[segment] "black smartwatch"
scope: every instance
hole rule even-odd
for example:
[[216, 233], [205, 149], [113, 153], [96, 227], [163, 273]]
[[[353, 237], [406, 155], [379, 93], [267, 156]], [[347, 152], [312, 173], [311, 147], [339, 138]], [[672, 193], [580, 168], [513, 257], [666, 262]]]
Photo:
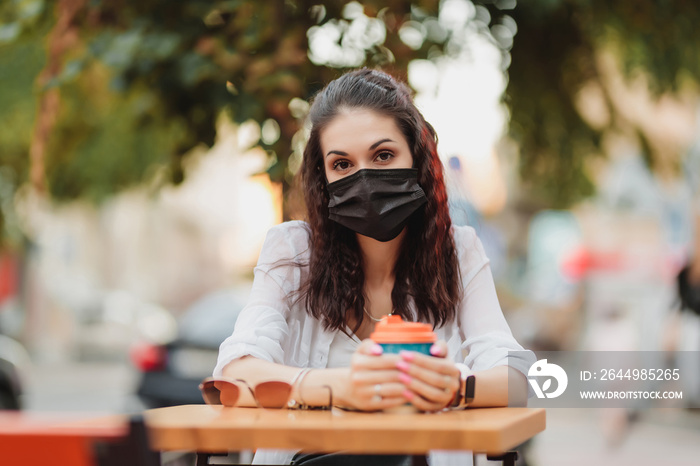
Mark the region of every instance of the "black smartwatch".
[[450, 407], [455, 408], [463, 408], [469, 406], [474, 399], [475, 387], [475, 377], [469, 367], [461, 363], [456, 364], [460, 371], [460, 387]]

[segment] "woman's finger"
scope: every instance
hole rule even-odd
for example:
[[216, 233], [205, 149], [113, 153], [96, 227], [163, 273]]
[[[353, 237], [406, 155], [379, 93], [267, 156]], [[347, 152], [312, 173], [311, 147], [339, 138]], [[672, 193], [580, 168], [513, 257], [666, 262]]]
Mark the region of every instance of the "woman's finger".
[[440, 406], [440, 408], [445, 407], [453, 399], [455, 394], [459, 388], [459, 380], [455, 378], [447, 381], [444, 385], [434, 385], [424, 382], [417, 378], [411, 377], [405, 373], [400, 376], [401, 381], [407, 388], [427, 401]]
[[448, 353], [448, 349], [447, 344], [444, 340], [439, 340], [434, 343], [430, 349], [430, 354], [434, 357], [439, 357], [443, 358], [447, 357]]
[[350, 367], [348, 398], [350, 405], [360, 410], [382, 410], [406, 404], [407, 400], [403, 393], [407, 392], [406, 387], [399, 380], [400, 373], [395, 365], [401, 360], [400, 355], [392, 354], [382, 354], [381, 347], [371, 340], [365, 339], [352, 356]]
[[[400, 382], [390, 382], [392, 383], [371, 384], [362, 388], [362, 395], [367, 398], [373, 398], [377, 399], [382, 398], [393, 398], [402, 397], [407, 387]], [[406, 402], [405, 397], [403, 402]]]
[[385, 410], [398, 407], [406, 404], [408, 400], [406, 396], [402, 395], [396, 397], [370, 398], [366, 405], [365, 410], [370, 411], [376, 411]]
[[459, 384], [460, 373], [457, 367], [452, 363], [443, 368], [441, 366], [428, 368], [422, 367], [402, 360], [396, 363], [396, 368], [404, 374], [422, 381], [437, 388], [451, 387], [455, 384]]
[[351, 367], [353, 371], [372, 370], [379, 370], [396, 369], [396, 365], [401, 359], [399, 355], [393, 354], [389, 354], [378, 356], [370, 356], [356, 352], [351, 359]]
[[433, 357], [411, 351], [401, 351], [399, 354], [400, 358], [407, 363], [443, 374], [448, 375], [458, 374], [459, 372], [453, 361], [443, 358]]
[[439, 389], [448, 390], [456, 390], [459, 388], [460, 376], [460, 372], [454, 362], [450, 360], [441, 358], [432, 358], [413, 352], [401, 352], [401, 359], [396, 366], [404, 375], [421, 381], [426, 384]]
[[361, 343], [356, 350], [356, 353], [368, 355], [372, 355], [377, 356], [383, 353], [382, 347], [370, 339], [364, 339]]
[[367, 370], [355, 371], [351, 373], [350, 382], [358, 386], [363, 385], [369, 385], [393, 382], [400, 382], [399, 375], [400, 377], [400, 373], [394, 366], [393, 368], [382, 370]]
[[415, 408], [421, 411], [429, 412], [433, 412], [442, 410], [445, 406], [445, 404], [433, 402], [425, 399], [420, 395], [409, 390], [405, 395], [404, 395]]
[[424, 402], [417, 401], [419, 409], [428, 409], [432, 410], [441, 409], [449, 404], [454, 397], [460, 385], [460, 371], [452, 361], [442, 358], [429, 357], [424, 355], [412, 352], [401, 352], [401, 361], [397, 362], [397, 367], [402, 373], [398, 378]]
[[390, 383], [367, 384], [354, 390], [356, 399], [355, 406], [360, 409], [368, 411], [372, 411], [388, 409], [406, 404], [408, 401], [407, 393], [409, 392], [405, 386], [399, 382], [388, 382]]

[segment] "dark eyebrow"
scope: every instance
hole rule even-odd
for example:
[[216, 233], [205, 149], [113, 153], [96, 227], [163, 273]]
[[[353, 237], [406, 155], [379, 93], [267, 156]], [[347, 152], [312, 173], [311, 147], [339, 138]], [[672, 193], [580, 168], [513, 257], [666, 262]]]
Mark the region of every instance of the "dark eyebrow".
[[[386, 142], [396, 142], [388, 138], [384, 138], [372, 144], [369, 148], [369, 150], [373, 150], [375, 149], [380, 145]], [[345, 152], [337, 150], [330, 150], [326, 155], [326, 157], [332, 154], [336, 154], [341, 156], [345, 156], [349, 155]]]
[[394, 141], [388, 138], [386, 138], [376, 142], [369, 147], [369, 150], [372, 150], [376, 148], [380, 145], [385, 142], [394, 142]]

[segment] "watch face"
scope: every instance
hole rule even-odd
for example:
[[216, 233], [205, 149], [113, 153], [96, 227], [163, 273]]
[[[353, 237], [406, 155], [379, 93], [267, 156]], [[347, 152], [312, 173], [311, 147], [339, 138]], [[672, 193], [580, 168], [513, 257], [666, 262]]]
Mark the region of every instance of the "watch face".
[[469, 375], [466, 380], [464, 398], [466, 402], [470, 402], [472, 401], [474, 397], [475, 387], [475, 376], [473, 375]]

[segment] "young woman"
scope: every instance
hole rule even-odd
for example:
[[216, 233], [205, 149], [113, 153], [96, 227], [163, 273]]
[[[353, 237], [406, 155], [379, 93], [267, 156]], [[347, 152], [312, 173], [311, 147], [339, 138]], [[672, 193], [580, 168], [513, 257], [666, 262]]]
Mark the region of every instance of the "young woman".
[[[214, 375], [243, 379], [251, 385], [268, 380], [295, 381], [292, 398], [310, 405], [327, 405], [331, 386], [334, 404], [360, 410], [384, 410], [409, 403], [426, 412], [460, 406], [467, 375], [475, 375], [475, 396], [470, 406], [507, 406], [509, 385], [526, 399], [526, 373], [535, 358], [515, 341], [500, 309], [486, 255], [472, 227], [451, 227], [436, 134], [417, 109], [406, 86], [382, 72], [364, 69], [345, 74], [332, 82], [315, 97], [310, 110], [311, 131], [301, 170], [308, 216], [307, 222], [287, 222], [270, 229], [260, 255], [250, 299], [238, 318], [233, 335], [222, 344]], [[439, 338], [428, 356], [414, 353], [386, 354], [368, 338], [378, 320], [389, 313], [432, 324]], [[292, 454], [267, 457], [277, 463], [290, 462]], [[254, 400], [243, 391], [241, 404], [254, 406]], [[508, 351], [522, 351], [521, 357], [508, 357]]]

